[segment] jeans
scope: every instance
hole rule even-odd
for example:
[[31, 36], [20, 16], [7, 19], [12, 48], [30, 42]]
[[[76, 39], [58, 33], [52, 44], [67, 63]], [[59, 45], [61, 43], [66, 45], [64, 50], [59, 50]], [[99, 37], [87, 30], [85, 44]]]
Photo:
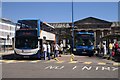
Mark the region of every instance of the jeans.
[[45, 51], [43, 52], [44, 56], [44, 60], [46, 60], [47, 52]]
[[58, 57], [59, 52], [60, 51], [56, 50], [55, 49], [54, 58]]
[[50, 59], [50, 53], [49, 52], [47, 53], [48, 59], [49, 61]]
[[109, 52], [110, 52], [109, 55], [110, 59], [112, 56], [112, 49], [110, 49]]

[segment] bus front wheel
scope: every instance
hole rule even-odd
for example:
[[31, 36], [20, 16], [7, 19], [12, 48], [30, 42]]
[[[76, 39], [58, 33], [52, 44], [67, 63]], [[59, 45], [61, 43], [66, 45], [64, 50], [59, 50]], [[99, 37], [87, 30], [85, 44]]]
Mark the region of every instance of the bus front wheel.
[[90, 57], [95, 56], [93, 55], [95, 54], [91, 54], [91, 55], [88, 56]]

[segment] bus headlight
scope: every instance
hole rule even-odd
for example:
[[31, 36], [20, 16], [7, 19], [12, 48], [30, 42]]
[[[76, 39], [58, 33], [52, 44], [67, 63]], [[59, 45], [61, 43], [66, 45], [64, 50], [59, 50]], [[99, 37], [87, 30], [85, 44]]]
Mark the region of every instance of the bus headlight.
[[94, 47], [91, 48], [94, 50]]
[[74, 48], [73, 51], [76, 51], [76, 48]]

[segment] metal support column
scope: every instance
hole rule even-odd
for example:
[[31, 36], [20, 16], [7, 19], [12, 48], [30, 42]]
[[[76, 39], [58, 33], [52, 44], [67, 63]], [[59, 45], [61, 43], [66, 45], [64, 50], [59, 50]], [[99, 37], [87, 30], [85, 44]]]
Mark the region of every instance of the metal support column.
[[104, 37], [104, 32], [102, 30], [102, 37]]
[[96, 36], [97, 38], [96, 33], [96, 31], [94, 31], [94, 37], [95, 41], [94, 42], [94, 46], [98, 45], [96, 43], [96, 38], [97, 40]]
[[72, 51], [73, 53], [74, 45], [74, 18], [73, 5], [73, 0], [72, 3]]

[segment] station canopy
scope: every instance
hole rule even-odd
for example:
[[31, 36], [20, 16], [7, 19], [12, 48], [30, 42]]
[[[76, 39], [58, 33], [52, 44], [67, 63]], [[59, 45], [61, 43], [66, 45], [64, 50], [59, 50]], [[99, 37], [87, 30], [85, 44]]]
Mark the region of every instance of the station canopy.
[[120, 41], [120, 34], [109, 34], [111, 35], [107, 35], [103, 37], [102, 36], [102, 40], [109, 39], [119, 39]]

